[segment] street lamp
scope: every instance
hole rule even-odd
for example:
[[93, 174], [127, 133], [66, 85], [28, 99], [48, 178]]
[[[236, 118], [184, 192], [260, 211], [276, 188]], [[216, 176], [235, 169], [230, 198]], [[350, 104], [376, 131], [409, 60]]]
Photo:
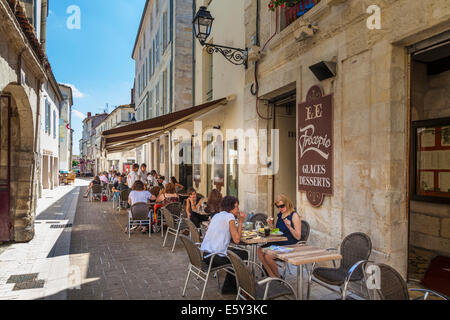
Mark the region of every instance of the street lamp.
[[221, 53], [227, 60], [236, 65], [244, 65], [247, 69], [248, 59], [248, 50], [246, 49], [235, 48], [226, 46], [218, 45], [210, 43], [206, 43], [207, 38], [210, 36], [212, 26], [214, 19], [206, 8], [205, 6], [201, 6], [196, 14], [193, 22], [194, 28], [194, 32], [195, 36], [199, 41], [201, 45], [206, 47], [206, 51], [210, 54], [217, 52]]

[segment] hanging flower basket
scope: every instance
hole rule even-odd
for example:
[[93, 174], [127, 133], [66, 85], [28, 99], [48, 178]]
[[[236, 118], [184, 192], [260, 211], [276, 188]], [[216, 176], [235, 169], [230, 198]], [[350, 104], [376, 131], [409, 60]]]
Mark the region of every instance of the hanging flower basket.
[[287, 7], [292, 7], [296, 5], [298, 3], [302, 1], [303, 0], [271, 0], [269, 3], [268, 8], [273, 11], [278, 7], [282, 8]]

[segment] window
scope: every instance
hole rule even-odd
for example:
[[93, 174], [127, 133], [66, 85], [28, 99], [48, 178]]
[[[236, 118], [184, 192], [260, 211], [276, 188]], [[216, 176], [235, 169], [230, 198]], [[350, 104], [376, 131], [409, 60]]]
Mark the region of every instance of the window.
[[155, 107], [156, 117], [158, 117], [160, 115], [159, 110], [159, 81], [156, 85], [155, 90]]
[[205, 49], [203, 52], [203, 92], [204, 100], [207, 101], [211, 101], [213, 98], [213, 55], [208, 53]]
[[165, 53], [165, 51], [167, 47], [168, 41], [168, 37], [167, 20], [167, 12], [168, 11], [164, 12], [162, 21], [163, 25], [162, 31], [163, 33], [163, 50]]
[[155, 67], [157, 67], [159, 63], [160, 53], [160, 41], [159, 28], [156, 34], [155, 41], [156, 48], [155, 51]]
[[49, 129], [48, 114], [48, 102], [46, 98], [45, 101], [45, 106], [44, 104], [45, 110], [45, 119], [44, 117], [45, 125], [45, 133], [48, 133]]
[[149, 118], [153, 118], [154, 117], [153, 110], [153, 91], [150, 91], [149, 96], [149, 110], [148, 112]]
[[160, 145], [160, 163], [163, 164], [164, 164], [164, 145]]
[[56, 113], [57, 112], [53, 111], [53, 138], [56, 139]]
[[239, 169], [238, 160], [239, 162], [238, 153], [238, 140], [228, 141], [227, 154], [227, 195], [238, 197], [238, 187]]
[[413, 150], [412, 159], [411, 163], [413, 167], [411, 178], [412, 199], [422, 201], [446, 203], [450, 203], [450, 118], [444, 118], [435, 120], [417, 121], [412, 123], [412, 127], [411, 134]]
[[282, 30], [288, 26], [293, 22], [306, 13], [315, 6], [320, 3], [320, 0], [300, 0], [298, 3], [291, 7], [286, 6], [283, 8], [279, 9], [280, 19], [280, 30]]
[[164, 89], [165, 85], [164, 84], [164, 78], [163, 73], [159, 78], [159, 82], [160, 84], [158, 89], [162, 91], [159, 93], [160, 101], [159, 106], [160, 110], [159, 111], [159, 115], [164, 115], [165, 108], [164, 93]]
[[165, 70], [163, 74], [163, 97], [162, 95], [163, 103], [163, 111], [164, 113], [168, 113], [169, 111], [168, 112], [167, 94], [167, 70]]

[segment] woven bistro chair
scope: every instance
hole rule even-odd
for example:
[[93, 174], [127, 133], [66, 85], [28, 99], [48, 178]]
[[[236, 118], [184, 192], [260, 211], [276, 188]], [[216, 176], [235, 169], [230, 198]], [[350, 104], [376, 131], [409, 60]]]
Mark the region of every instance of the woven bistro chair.
[[[309, 299], [312, 281], [323, 286], [332, 291], [340, 293], [342, 300], [346, 300], [348, 286], [349, 282], [362, 281], [364, 277], [362, 267], [362, 263], [367, 262], [371, 253], [372, 245], [370, 238], [365, 233], [352, 233], [345, 237], [340, 246], [340, 254], [343, 256], [339, 267], [329, 268], [321, 267], [315, 268], [315, 262], [312, 266], [308, 279], [307, 299]], [[340, 291], [336, 290], [329, 286], [338, 286]], [[334, 248], [330, 248], [329, 251], [338, 251]]]
[[201, 236], [198, 229], [192, 221], [188, 219], [186, 219], [184, 220], [187, 225], [188, 226], [191, 240], [197, 245], [200, 245], [202, 241]]
[[103, 193], [102, 186], [100, 185], [94, 184], [91, 189], [90, 193], [90, 197], [89, 200], [92, 201], [97, 197], [100, 197], [100, 201]]
[[124, 189], [126, 190], [122, 190], [119, 194], [119, 202], [118, 209], [119, 211], [122, 207], [122, 205], [125, 209], [127, 207], [129, 195], [131, 191], [131, 189]]
[[252, 222], [255, 228], [255, 225], [257, 221], [262, 222], [265, 226], [267, 225], [267, 221], [268, 217], [266, 214], [262, 213], [256, 213], [256, 214], [252, 216], [249, 220], [249, 222]]
[[[173, 216], [175, 223], [177, 223], [181, 216], [183, 219], [182, 212], [182, 204], [179, 202], [174, 202], [166, 205], [165, 207]], [[157, 217], [158, 215], [160, 219], [161, 237], [165, 236], [164, 235], [164, 216], [159, 208], [157, 211]]]
[[[364, 271], [365, 269], [364, 276], [369, 298], [370, 300], [427, 300], [430, 295], [436, 296], [444, 300], [448, 300], [448, 297], [432, 290], [427, 289], [413, 288], [408, 289], [407, 284], [399, 273], [395, 269], [388, 265], [380, 263], [365, 262], [361, 265]], [[410, 292], [419, 292], [423, 293], [423, 297], [419, 297], [411, 299]], [[372, 273], [371, 274], [368, 268], [370, 266], [376, 267], [371, 269]], [[378, 275], [374, 274], [379, 271]]]
[[180, 235], [180, 231], [182, 227], [185, 228], [187, 227], [186, 223], [184, 218], [180, 218], [176, 222], [173, 215], [166, 207], [168, 206], [161, 208], [160, 209], [166, 223], [167, 227], [166, 234], [164, 239], [163, 246], [164, 247], [167, 240], [167, 238], [169, 234], [174, 235], [174, 240], [172, 248], [172, 252], [173, 252], [178, 238]]
[[108, 199], [111, 200], [111, 199], [113, 195], [112, 188], [113, 190], [114, 184], [110, 183], [107, 186]]
[[[220, 270], [224, 270], [229, 273], [234, 275], [231, 264], [228, 264], [213, 268], [212, 265], [215, 254], [212, 255], [209, 264], [206, 264], [203, 259], [203, 253], [199, 248], [192, 240], [182, 234], [180, 237], [184, 245], [190, 260], [188, 268], [188, 273], [186, 279], [184, 288], [182, 294], [183, 298], [185, 296], [186, 290], [191, 274], [193, 274], [199, 280], [204, 281], [204, 283], [201, 296], [201, 300], [203, 300], [204, 295], [207, 284], [211, 273], [216, 273]], [[219, 279], [218, 282], [219, 285]]]
[[149, 229], [149, 238], [151, 237], [151, 233], [150, 229], [151, 227], [151, 217], [149, 217], [149, 211], [148, 204], [146, 203], [140, 202], [134, 204], [129, 211], [129, 215], [127, 229], [129, 240], [131, 236], [131, 228], [132, 224], [137, 224], [142, 225], [140, 224], [148, 225]]
[[[282, 279], [268, 277], [260, 281], [256, 281], [254, 276], [250, 270], [251, 270], [240, 257], [231, 251], [228, 251], [227, 254], [233, 266], [235, 272], [238, 290], [236, 300], [240, 298], [247, 299], [242, 293], [244, 293], [252, 299], [255, 300], [269, 300], [278, 298], [284, 296], [293, 295], [296, 299], [296, 295], [295, 291], [289, 283]], [[246, 261], [247, 263], [251, 263], [250, 261]], [[256, 263], [255, 266], [260, 267]]]

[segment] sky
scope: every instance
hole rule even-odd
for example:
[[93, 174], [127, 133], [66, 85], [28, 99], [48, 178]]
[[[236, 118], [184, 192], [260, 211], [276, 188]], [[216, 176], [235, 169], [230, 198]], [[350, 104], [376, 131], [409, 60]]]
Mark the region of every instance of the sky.
[[90, 111], [93, 115], [104, 111], [108, 102], [110, 113], [115, 106], [131, 103], [131, 91], [134, 80], [134, 62], [131, 57], [143, 9], [145, 4], [145, 0], [52, 0], [50, 4], [50, 8], [47, 23], [47, 55], [57, 82], [70, 85], [73, 91], [74, 101], [71, 126], [74, 130], [73, 143], [73, 155], [79, 155], [79, 141], [82, 136], [82, 121]]

